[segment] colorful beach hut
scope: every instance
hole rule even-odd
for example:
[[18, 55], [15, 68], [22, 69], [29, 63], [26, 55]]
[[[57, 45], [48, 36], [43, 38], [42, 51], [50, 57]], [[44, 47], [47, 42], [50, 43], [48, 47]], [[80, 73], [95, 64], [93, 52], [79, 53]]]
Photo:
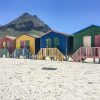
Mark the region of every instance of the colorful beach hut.
[[81, 30], [81, 31], [74, 33], [74, 39], [73, 44], [74, 44], [73, 48], [74, 46], [73, 53], [72, 57], [74, 61], [83, 61], [88, 58], [93, 58], [95, 63], [95, 58], [98, 58], [100, 62], [100, 46], [99, 48], [100, 41], [99, 43], [100, 39], [99, 41], [100, 37], [99, 38], [100, 33], [100, 26], [90, 25], [92, 26], [90, 26], [86, 28]]
[[73, 36], [69, 35], [64, 33], [58, 32], [52, 30], [46, 33], [40, 37], [40, 49], [41, 49], [39, 53], [38, 54], [39, 57], [42, 56], [41, 60], [43, 57], [49, 56], [50, 57], [54, 57], [54, 56], [59, 59], [59, 58], [63, 59], [65, 55], [65, 58], [68, 54], [69, 52], [70, 54], [71, 49], [73, 46]]
[[8, 51], [11, 55], [15, 48], [15, 39], [16, 37], [9, 36], [5, 36], [1, 38], [0, 41], [0, 51], [2, 51], [3, 56], [5, 54], [7, 57]]
[[73, 51], [75, 52], [77, 50], [81, 47], [95, 47], [95, 35], [99, 35], [100, 33], [100, 26], [98, 26], [92, 25], [88, 27], [77, 32], [73, 34], [74, 36], [73, 44], [74, 48], [73, 46], [74, 50]]
[[20, 36], [15, 39], [16, 45], [16, 50], [15, 49], [14, 54], [16, 52], [16, 55], [25, 55], [29, 54], [31, 57], [31, 55], [35, 55], [39, 50], [39, 44], [40, 46], [39, 42], [39, 38], [34, 36], [28, 35], [22, 35]]

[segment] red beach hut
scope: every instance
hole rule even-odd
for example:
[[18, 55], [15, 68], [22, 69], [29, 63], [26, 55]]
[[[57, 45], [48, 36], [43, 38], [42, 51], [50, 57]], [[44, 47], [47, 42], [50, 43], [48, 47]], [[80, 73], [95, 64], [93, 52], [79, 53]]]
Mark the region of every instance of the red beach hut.
[[15, 38], [17, 37], [7, 36], [3, 36], [5, 37], [0, 38], [0, 49], [5, 48], [7, 48], [8, 49], [10, 53], [12, 53], [15, 47]]

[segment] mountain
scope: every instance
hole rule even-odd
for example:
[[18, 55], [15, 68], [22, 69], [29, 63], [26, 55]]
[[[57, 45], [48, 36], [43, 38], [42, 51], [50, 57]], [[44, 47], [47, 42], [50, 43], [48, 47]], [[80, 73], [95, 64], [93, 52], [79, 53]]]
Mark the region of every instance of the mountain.
[[3, 36], [7, 35], [14, 36], [18, 36], [23, 34], [38, 35], [44, 34], [46, 32], [52, 29], [35, 15], [31, 15], [27, 13], [25, 13], [23, 14], [19, 17], [11, 22], [5, 25], [1, 26], [0, 27], [0, 37]]

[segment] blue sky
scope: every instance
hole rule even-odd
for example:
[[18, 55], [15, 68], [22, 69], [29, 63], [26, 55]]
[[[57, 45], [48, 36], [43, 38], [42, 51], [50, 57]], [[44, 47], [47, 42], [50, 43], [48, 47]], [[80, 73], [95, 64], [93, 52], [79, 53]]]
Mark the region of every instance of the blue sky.
[[8, 23], [14, 19], [15, 19], [22, 14], [26, 12], [32, 14], [32, 15], [36, 14], [36, 15], [53, 29], [57, 31], [68, 33], [70, 33], [70, 34], [78, 31], [81, 30], [81, 29], [91, 25], [92, 24], [100, 26], [100, 0], [0, 0], [0, 25], [3, 25]]

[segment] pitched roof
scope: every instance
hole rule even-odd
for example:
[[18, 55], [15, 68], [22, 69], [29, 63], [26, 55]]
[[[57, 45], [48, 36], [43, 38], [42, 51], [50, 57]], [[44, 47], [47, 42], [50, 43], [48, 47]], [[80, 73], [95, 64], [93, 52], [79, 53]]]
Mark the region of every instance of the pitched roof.
[[85, 28], [80, 30], [80, 31], [73, 33], [73, 35], [77, 34], [86, 30], [92, 27], [100, 28], [100, 26], [92, 25], [90, 26], [89, 26]]
[[59, 34], [67, 36], [71, 36], [71, 35], [64, 33], [52, 30], [51, 30], [46, 33], [40, 36], [41, 37], [45, 35], [51, 33], [49, 32], [54, 32]]
[[37, 37], [32, 35], [24, 34], [23, 35], [19, 35], [16, 39], [24, 35], [29, 36], [33, 38], [39, 38]]
[[4, 36], [13, 40], [17, 38], [16, 37], [10, 36]]

